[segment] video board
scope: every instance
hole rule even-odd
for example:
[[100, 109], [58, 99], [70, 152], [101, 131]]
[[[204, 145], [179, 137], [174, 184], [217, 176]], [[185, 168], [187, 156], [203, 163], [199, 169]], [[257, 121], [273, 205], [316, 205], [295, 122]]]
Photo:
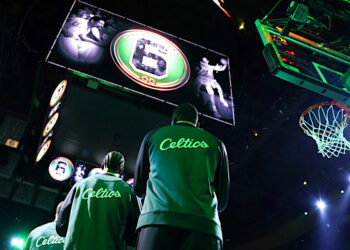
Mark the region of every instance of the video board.
[[229, 58], [225, 55], [150, 27], [132, 20], [80, 1], [75, 1], [46, 58], [46, 62], [98, 80], [103, 84], [146, 96], [174, 106], [188, 102], [196, 106], [198, 110], [202, 115], [227, 124], [234, 125], [234, 107], [231, 83]]

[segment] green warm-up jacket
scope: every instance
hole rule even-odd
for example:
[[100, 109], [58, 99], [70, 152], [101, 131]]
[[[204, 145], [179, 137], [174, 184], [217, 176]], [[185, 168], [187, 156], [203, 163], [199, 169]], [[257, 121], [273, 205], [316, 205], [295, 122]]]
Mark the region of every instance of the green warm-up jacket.
[[24, 249], [22, 250], [62, 250], [65, 242], [65, 238], [58, 235], [56, 231], [56, 222], [54, 221], [40, 226], [31, 231], [31, 232], [27, 238]]
[[227, 204], [229, 183], [228, 159], [224, 144], [214, 136], [205, 130], [186, 124], [178, 124], [171, 126], [166, 126], [149, 132], [145, 137], [140, 148], [135, 168], [134, 178], [134, 190], [137, 196], [144, 197], [144, 202], [137, 226], [138, 229], [145, 226], [154, 225], [164, 225], [183, 228], [210, 234], [215, 236], [222, 240], [222, 231], [218, 213], [224, 210]]
[[62, 236], [66, 235], [66, 241], [64, 249], [75, 250], [85, 249], [112, 250], [126, 249], [126, 245], [134, 245], [136, 237], [135, 232], [136, 224], [139, 213], [139, 210], [135, 195], [133, 193], [130, 186], [121, 179], [113, 175], [103, 174], [98, 174], [82, 180], [74, 185], [68, 194], [59, 212], [56, 227], [57, 232]]

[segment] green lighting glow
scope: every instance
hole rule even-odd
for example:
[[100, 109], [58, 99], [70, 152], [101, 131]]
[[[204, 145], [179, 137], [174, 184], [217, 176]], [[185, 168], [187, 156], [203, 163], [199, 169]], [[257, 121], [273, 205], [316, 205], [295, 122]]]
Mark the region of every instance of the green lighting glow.
[[321, 79], [324, 83], [335, 87], [345, 91], [350, 92], [345, 88], [340, 88], [329, 83], [325, 77], [322, 71], [322, 69], [324, 69], [328, 71], [326, 72], [330, 72], [334, 74], [339, 76], [340, 77], [344, 74], [340, 72], [329, 68], [325, 66], [319, 64], [315, 62], [312, 62], [312, 63], [314, 66]]
[[304, 215], [307, 216], [308, 214], [307, 210], [306, 212], [305, 210]]
[[74, 71], [71, 71], [73, 74], [84, 78], [91, 78], [87, 75], [79, 72]]
[[86, 74], [72, 70], [70, 70], [71, 73], [80, 77], [88, 79], [92, 79], [98, 82], [99, 83], [109, 87], [112, 87], [119, 90], [129, 93], [133, 93], [133, 92], [127, 89], [123, 88], [120, 87], [115, 84], [109, 83], [111, 82], [103, 81], [104, 80], [94, 78]]
[[343, 194], [344, 194], [344, 190], [341, 190], [340, 193]]

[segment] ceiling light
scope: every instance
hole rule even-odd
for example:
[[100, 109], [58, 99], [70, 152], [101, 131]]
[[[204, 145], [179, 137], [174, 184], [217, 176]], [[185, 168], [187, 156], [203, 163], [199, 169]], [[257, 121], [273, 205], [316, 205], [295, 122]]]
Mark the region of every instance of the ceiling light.
[[245, 28], [244, 24], [245, 24], [243, 20], [240, 24], [239, 29], [240, 30], [244, 30]]
[[324, 201], [323, 200], [318, 200], [320, 201], [317, 201], [316, 205], [322, 212], [326, 207], [326, 205]]

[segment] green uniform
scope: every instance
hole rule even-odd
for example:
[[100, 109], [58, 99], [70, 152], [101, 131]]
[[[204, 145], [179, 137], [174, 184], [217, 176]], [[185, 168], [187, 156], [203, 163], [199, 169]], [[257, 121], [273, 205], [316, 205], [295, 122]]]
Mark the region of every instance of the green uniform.
[[222, 232], [218, 212], [225, 209], [227, 202], [229, 181], [227, 153], [224, 144], [211, 134], [201, 129], [191, 126], [178, 124], [171, 126], [167, 126], [151, 131], [145, 136], [140, 149], [135, 169], [134, 184], [135, 193], [141, 197], [145, 196], [141, 214], [138, 221], [137, 229], [147, 226], [163, 225], [188, 229], [213, 235], [222, 241]]
[[66, 241], [64, 249], [79, 249], [83, 250], [96, 249], [101, 250], [126, 249], [127, 244], [134, 245], [135, 237], [135, 228], [139, 210], [135, 196], [132, 191], [130, 186], [121, 179], [113, 175], [103, 174], [99, 174], [87, 178], [75, 184], [70, 191], [65, 200], [59, 213], [57, 223], [57, 232], [61, 235], [66, 235]]
[[29, 235], [26, 241], [26, 242], [25, 246], [23, 250], [62, 250], [65, 242], [65, 238], [58, 235], [56, 231], [56, 222], [54, 221], [40, 226], [34, 229]]

